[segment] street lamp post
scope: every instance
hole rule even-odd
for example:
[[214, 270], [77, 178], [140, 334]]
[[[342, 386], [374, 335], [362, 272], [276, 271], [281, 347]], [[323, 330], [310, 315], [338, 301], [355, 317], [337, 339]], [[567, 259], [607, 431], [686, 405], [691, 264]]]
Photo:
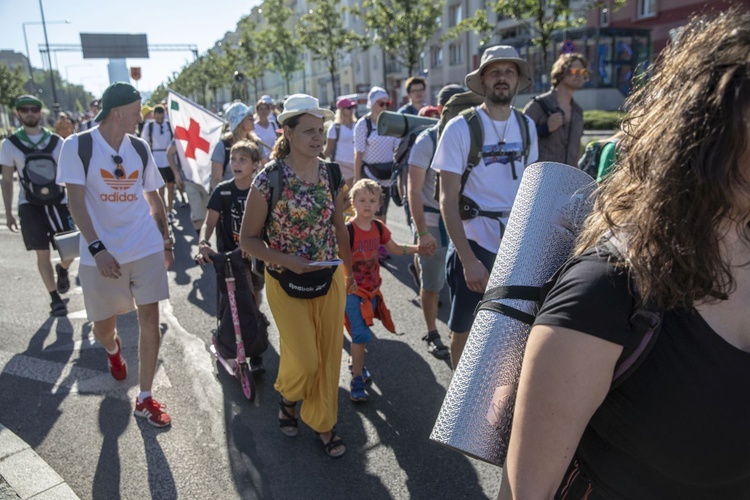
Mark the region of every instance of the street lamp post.
[[[30, 58], [30, 55], [27, 38], [26, 27], [28, 25], [41, 25], [44, 23], [40, 21], [32, 21], [28, 22], [23, 22], [22, 25], [23, 32], [29, 73], [29, 80], [32, 84], [32, 92], [33, 90], [33, 69]], [[69, 24], [72, 22], [67, 19], [65, 20], [50, 21], [45, 24]]]
[[48, 38], [44, 14], [42, 0], [39, 0], [40, 12], [41, 12], [42, 22], [48, 61], [50, 70], [50, 76], [51, 86], [53, 97], [53, 102], [52, 107], [55, 114], [56, 115], [60, 108], [60, 104], [58, 103], [54, 79], [54, 73], [52, 67], [51, 54], [49, 46]]

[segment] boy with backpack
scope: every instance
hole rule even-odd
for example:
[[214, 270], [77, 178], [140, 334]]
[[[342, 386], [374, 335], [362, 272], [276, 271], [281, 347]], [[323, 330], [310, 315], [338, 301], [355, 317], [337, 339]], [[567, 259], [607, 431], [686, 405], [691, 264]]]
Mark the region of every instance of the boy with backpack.
[[[230, 167], [234, 178], [218, 184], [209, 198], [205, 220], [200, 230], [199, 252], [195, 259], [201, 265], [211, 262], [210, 256], [215, 253], [210, 240], [217, 226], [217, 250], [222, 253], [234, 251], [238, 246], [239, 234], [248, 196], [254, 178], [261, 165], [261, 152], [256, 144], [248, 140], [241, 140], [234, 144], [230, 151]], [[251, 272], [254, 301], [259, 305], [259, 293], [264, 285], [264, 277]], [[255, 375], [265, 372], [261, 355], [250, 357], [251, 370]], [[250, 260], [246, 258], [247, 266], [250, 266]]]
[[351, 347], [351, 370], [350, 399], [355, 402], [367, 402], [366, 382], [370, 380], [370, 374], [364, 366], [365, 347], [372, 337], [371, 327], [375, 318], [379, 319], [388, 330], [395, 334], [395, 329], [389, 311], [385, 305], [380, 287], [382, 281], [379, 272], [379, 248], [382, 244], [390, 252], [395, 254], [412, 255], [417, 253], [430, 255], [434, 252], [435, 245], [399, 245], [392, 240], [390, 230], [382, 223], [374, 217], [381, 204], [382, 189], [375, 180], [361, 179], [355, 183], [350, 192], [350, 199], [356, 215], [347, 222], [352, 262], [352, 270], [357, 287], [356, 293], [346, 295], [345, 324], [352, 340]]
[[[447, 251], [446, 273], [451, 299], [451, 307], [448, 325], [451, 331], [451, 359], [455, 370], [473, 321], [473, 313], [485, 290], [525, 166], [536, 161], [538, 156], [536, 129], [532, 121], [511, 105], [516, 94], [531, 85], [530, 68], [513, 47], [500, 45], [488, 48], [482, 56], [480, 67], [466, 76], [466, 86], [483, 101], [481, 105], [467, 109], [449, 121], [441, 133], [432, 166], [440, 175], [440, 209], [451, 242]], [[466, 99], [466, 94], [458, 94], [448, 101], [447, 108], [452, 108], [452, 103]]]
[[15, 106], [17, 115], [22, 125], [13, 135], [4, 140], [0, 147], [0, 164], [2, 168], [2, 190], [7, 226], [11, 232], [18, 232], [18, 226], [12, 212], [13, 188], [13, 173], [17, 170], [20, 186], [18, 208], [23, 240], [27, 250], [36, 252], [38, 269], [47, 290], [51, 296], [50, 314], [54, 316], [67, 316], [67, 306], [60, 296], [70, 289], [68, 270], [72, 260], [56, 264], [54, 271], [51, 260], [50, 243], [55, 248], [53, 237], [56, 233], [72, 230], [72, 224], [64, 188], [56, 183], [57, 164], [62, 142], [60, 137], [41, 126], [43, 104], [36, 96], [22, 95], [16, 98]]

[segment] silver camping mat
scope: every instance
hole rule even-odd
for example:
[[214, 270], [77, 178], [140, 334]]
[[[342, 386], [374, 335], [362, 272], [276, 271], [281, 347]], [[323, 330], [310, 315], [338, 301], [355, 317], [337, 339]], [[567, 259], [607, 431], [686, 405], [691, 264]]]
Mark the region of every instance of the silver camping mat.
[[[465, 347], [431, 434], [430, 439], [467, 455], [499, 466], [503, 466], [507, 451], [516, 392], [525, 346], [531, 327], [527, 324], [492, 311], [481, 310], [475, 318]], [[541, 162], [526, 167], [489, 280], [488, 288], [504, 285], [542, 286], [569, 257], [584, 220], [591, 210], [591, 195], [596, 186], [593, 179], [579, 169], [553, 162]], [[536, 314], [537, 303], [515, 299], [502, 299], [495, 301], [529, 314]]]

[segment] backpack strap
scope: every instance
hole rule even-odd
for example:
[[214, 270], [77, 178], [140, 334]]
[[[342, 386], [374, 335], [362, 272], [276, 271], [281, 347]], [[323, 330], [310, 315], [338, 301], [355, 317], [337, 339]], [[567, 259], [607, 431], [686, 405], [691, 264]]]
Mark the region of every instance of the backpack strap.
[[538, 96], [536, 96], [531, 99], [540, 106], [547, 117], [549, 117], [549, 116], [554, 113], [552, 111], [546, 102]]
[[84, 176], [86, 179], [87, 176], [91, 158], [93, 153], [93, 139], [91, 133], [93, 129], [89, 129], [78, 134], [78, 154], [80, 159], [81, 159], [84, 171]]
[[10, 142], [25, 155], [27, 155], [34, 152], [34, 150], [25, 145], [17, 135], [13, 134], [6, 139]]
[[149, 144], [153, 149], [153, 127], [154, 123], [155, 122], [151, 121], [148, 124], [148, 134]]
[[148, 163], [149, 156], [149, 152], [147, 148], [137, 137], [132, 134], [127, 134], [128, 138], [129, 138], [132, 145], [141, 158], [143, 165], [143, 171], [145, 174], [145, 170]]
[[325, 162], [326, 169], [328, 174], [329, 183], [329, 187], [332, 195], [332, 200], [335, 207], [335, 202], [337, 194], [338, 186], [342, 183], [343, 175], [340, 168], [338, 164], [334, 162]]
[[[346, 225], [349, 235], [349, 243], [350, 249], [353, 249], [354, 239], [354, 233], [355, 233], [352, 221], [347, 221]], [[376, 226], [379, 235], [379, 239], [382, 239], [383, 229], [382, 223], [378, 219], [373, 219], [372, 222]]]
[[268, 210], [265, 223], [261, 233], [261, 238], [268, 243], [267, 228], [271, 222], [273, 209], [280, 198], [283, 187], [282, 168], [282, 164], [280, 159], [276, 159], [264, 166], [264, 171], [265, 171], [269, 180], [269, 188], [270, 190], [268, 202]]
[[530, 140], [529, 125], [525, 114], [520, 110], [514, 107], [513, 110], [519, 123], [519, 127], [522, 140], [522, 146], [523, 148], [522, 155], [524, 159], [524, 166], [528, 161], [529, 154], [530, 148]]
[[230, 156], [231, 144], [228, 140], [222, 139], [221, 142], [223, 146], [225, 151], [223, 167], [223, 173], [225, 173], [228, 165], [229, 163]]
[[467, 165], [461, 177], [459, 196], [463, 193], [464, 188], [471, 171], [476, 167], [481, 160], [481, 153], [484, 139], [484, 135], [482, 123], [476, 107], [473, 107], [460, 113], [466, 121], [469, 128], [470, 140], [470, 149], [467, 158]]
[[367, 131], [367, 135], [366, 140], [369, 140], [369, 138], [372, 133], [374, 128], [372, 122], [370, 118], [371, 117], [371, 113], [367, 113], [364, 118], [366, 123]]
[[54, 150], [61, 138], [60, 136], [54, 133], [52, 133], [50, 137], [50, 139], [46, 147], [42, 150], [40, 152], [47, 154], [51, 154]]

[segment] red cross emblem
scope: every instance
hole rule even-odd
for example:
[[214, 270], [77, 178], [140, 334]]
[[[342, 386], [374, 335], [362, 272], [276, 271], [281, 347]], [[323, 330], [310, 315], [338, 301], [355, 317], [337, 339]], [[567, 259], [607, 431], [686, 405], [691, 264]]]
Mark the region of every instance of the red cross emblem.
[[208, 153], [210, 145], [208, 141], [201, 137], [200, 132], [200, 124], [191, 118], [188, 130], [181, 126], [177, 126], [175, 129], [175, 137], [181, 140], [188, 141], [185, 150], [185, 157], [195, 159], [195, 152], [197, 148]]

